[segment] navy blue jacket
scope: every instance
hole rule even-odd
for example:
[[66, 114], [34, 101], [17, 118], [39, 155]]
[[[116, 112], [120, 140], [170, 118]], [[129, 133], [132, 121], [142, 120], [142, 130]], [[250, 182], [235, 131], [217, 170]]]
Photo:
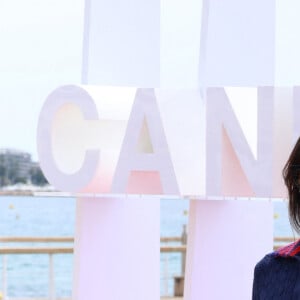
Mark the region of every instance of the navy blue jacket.
[[267, 255], [259, 262], [257, 264], [254, 271], [253, 289], [252, 300], [300, 300], [300, 240]]

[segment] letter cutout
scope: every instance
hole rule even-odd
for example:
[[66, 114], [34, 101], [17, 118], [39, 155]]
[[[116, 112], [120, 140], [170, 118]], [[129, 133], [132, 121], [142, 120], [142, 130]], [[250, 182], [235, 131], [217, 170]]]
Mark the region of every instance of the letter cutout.
[[150, 134], [148, 128], [147, 122], [145, 116], [143, 122], [143, 124], [140, 133], [137, 146], [137, 151], [140, 153], [153, 153], [153, 147], [151, 141]]
[[[179, 192], [175, 174], [171, 159], [169, 153], [168, 147], [160, 116], [160, 114], [153, 89], [138, 89], [133, 106], [122, 147], [115, 173], [112, 185], [112, 193], [122, 193], [169, 194], [178, 194]], [[153, 153], [145, 152], [141, 153], [137, 150], [137, 146], [140, 140], [140, 133], [145, 124], [148, 124], [148, 128], [151, 139], [151, 144], [153, 148]]]
[[37, 136], [37, 145], [40, 164], [43, 171], [50, 183], [58, 189], [63, 191], [74, 192], [78, 191], [85, 187], [91, 180], [97, 168], [100, 155], [100, 151], [96, 150], [87, 150], [85, 156], [82, 166], [78, 171], [72, 174], [65, 174], [58, 168], [53, 155], [51, 138], [52, 134], [52, 122], [56, 113], [63, 105], [71, 103], [78, 106], [86, 120], [98, 120], [98, 114], [97, 109], [93, 100], [85, 90], [79, 87], [70, 85], [61, 87], [53, 91], [46, 100], [40, 114], [38, 123]]
[[[207, 195], [248, 196], [268, 197], [272, 195], [272, 163], [273, 151], [272, 147], [273, 139], [273, 88], [265, 87], [258, 89], [258, 139], [257, 160], [251, 151], [250, 148], [223, 88], [208, 88], [207, 93], [207, 163], [206, 167], [207, 177], [206, 185]], [[222, 159], [228, 163], [236, 165], [226, 169], [222, 163]], [[223, 133], [223, 127], [226, 131], [227, 135]], [[248, 183], [242, 180], [247, 179]], [[228, 146], [231, 142], [232, 147]]]
[[164, 90], [159, 89], [155, 91], [160, 113], [168, 143], [169, 150], [176, 176], [177, 181], [181, 195], [205, 195], [206, 191], [206, 186], [205, 182], [206, 148], [205, 142], [206, 134], [206, 106], [205, 99], [202, 97], [199, 89], [188, 89]]
[[297, 111], [295, 108], [293, 112], [293, 88], [289, 87], [274, 87], [274, 112], [273, 131], [274, 129], [273, 138], [273, 164], [272, 168], [273, 178], [273, 196], [281, 198], [287, 197], [287, 190], [283, 180], [282, 173], [283, 168], [292, 149], [293, 143], [294, 133], [293, 129], [294, 119], [296, 123], [298, 120], [293, 116]]

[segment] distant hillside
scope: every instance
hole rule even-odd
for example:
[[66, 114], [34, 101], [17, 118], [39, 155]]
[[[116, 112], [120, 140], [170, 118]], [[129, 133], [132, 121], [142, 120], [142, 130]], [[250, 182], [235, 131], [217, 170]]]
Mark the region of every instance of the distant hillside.
[[33, 162], [30, 154], [25, 152], [13, 149], [8, 149], [0, 149], [0, 187], [12, 185], [19, 183], [33, 184], [39, 186], [43, 186], [48, 184], [48, 182], [44, 176], [37, 162]]

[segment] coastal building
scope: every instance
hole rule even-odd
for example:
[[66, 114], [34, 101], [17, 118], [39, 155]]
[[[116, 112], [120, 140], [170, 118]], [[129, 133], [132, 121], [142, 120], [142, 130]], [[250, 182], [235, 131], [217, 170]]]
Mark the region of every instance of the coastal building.
[[8, 185], [13, 184], [20, 182], [26, 183], [30, 181], [30, 174], [31, 170], [36, 164], [31, 160], [31, 156], [29, 153], [13, 149], [2, 148], [0, 151], [0, 186]]

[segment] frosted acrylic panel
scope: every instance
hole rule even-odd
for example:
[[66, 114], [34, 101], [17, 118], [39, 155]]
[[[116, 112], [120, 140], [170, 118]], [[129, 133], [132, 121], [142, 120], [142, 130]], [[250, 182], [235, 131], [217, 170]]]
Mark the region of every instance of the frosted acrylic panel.
[[299, 35], [300, 21], [299, 17], [300, 3], [296, 0], [288, 0], [284, 1], [276, 1], [276, 77], [275, 86], [291, 86], [300, 84], [300, 76], [299, 72], [300, 66], [300, 44]]
[[160, 70], [160, 86], [164, 88], [192, 88], [199, 87], [199, 59], [200, 43], [201, 27], [202, 1], [196, 0], [161, 0], [161, 40], [160, 49], [161, 53], [160, 58], [161, 69]]
[[76, 223], [73, 296], [73, 300], [97, 300], [101, 299], [110, 300], [123, 299], [138, 300], [142, 299], [147, 300], [159, 299], [160, 291], [160, 281], [159, 277], [160, 267], [160, 202], [159, 198], [131, 197], [125, 197], [115, 198], [110, 197], [106, 198], [81, 198], [77, 200], [77, 214]]
[[187, 260], [185, 282], [185, 300], [196, 300], [201, 299], [218, 300], [222, 299], [239, 300], [251, 300], [252, 283], [255, 264], [266, 254], [272, 251], [273, 245], [273, 211], [271, 202], [255, 201], [231, 201], [229, 200], [217, 201], [193, 200], [190, 205], [189, 231], [187, 250]]
[[133, 0], [129, 2], [120, 0], [86, 0], [84, 48], [83, 73], [83, 82], [91, 84], [105, 85], [145, 87], [155, 87], [159, 86], [160, 74], [160, 1], [156, 0]]
[[226, 1], [212, 0], [204, 0], [203, 5], [202, 32], [201, 39], [200, 66], [201, 80], [204, 86], [249, 86], [270, 85], [274, 85], [275, 65], [275, 1], [271, 0], [259, 1], [261, 0], [248, 0], [242, 1], [230, 0]]

